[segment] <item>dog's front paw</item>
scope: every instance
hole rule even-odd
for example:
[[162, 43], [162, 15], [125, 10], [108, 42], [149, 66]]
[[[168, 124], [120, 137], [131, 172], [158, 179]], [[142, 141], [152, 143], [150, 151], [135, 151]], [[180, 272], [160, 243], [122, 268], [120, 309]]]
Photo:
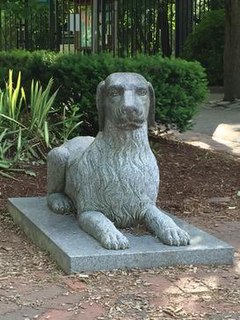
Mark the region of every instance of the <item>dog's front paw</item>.
[[162, 229], [160, 233], [158, 236], [163, 243], [168, 245], [175, 246], [185, 246], [190, 244], [190, 238], [189, 234], [180, 228], [176, 225], [175, 226], [167, 227], [163, 230]]
[[48, 195], [47, 200], [48, 207], [54, 212], [58, 214], [69, 214], [72, 212], [73, 208], [71, 200], [65, 195], [61, 193], [55, 193]]
[[103, 246], [108, 249], [118, 250], [121, 249], [125, 249], [129, 247], [129, 242], [127, 238], [119, 231], [117, 230], [115, 230], [111, 232], [106, 232], [106, 233], [102, 235], [100, 241]]

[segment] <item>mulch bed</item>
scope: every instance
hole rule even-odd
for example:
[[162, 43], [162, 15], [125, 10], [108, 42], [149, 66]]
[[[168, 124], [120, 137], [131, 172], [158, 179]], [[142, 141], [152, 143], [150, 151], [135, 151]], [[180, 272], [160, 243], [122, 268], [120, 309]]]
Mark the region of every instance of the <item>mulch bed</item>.
[[[223, 217], [229, 219], [240, 219], [240, 215], [236, 214], [240, 203], [240, 197], [236, 195], [240, 188], [240, 159], [227, 154], [205, 150], [183, 143], [164, 138], [153, 139], [151, 143], [158, 161], [160, 170], [160, 188], [158, 200], [158, 205], [162, 208], [183, 217], [195, 215], [204, 215], [208, 214], [216, 219]], [[46, 164], [39, 165], [35, 162], [27, 164], [24, 167], [34, 172], [37, 176], [33, 176], [22, 173], [13, 173], [16, 180], [5, 178], [0, 175], [0, 213], [6, 211], [6, 199], [10, 197], [42, 196], [46, 195]]]

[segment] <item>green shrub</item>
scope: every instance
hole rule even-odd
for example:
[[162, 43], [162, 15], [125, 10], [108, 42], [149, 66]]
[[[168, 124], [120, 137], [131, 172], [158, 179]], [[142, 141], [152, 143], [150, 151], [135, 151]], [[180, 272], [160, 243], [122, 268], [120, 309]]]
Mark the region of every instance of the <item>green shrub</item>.
[[16, 85], [14, 85], [13, 78], [13, 70], [9, 70], [8, 77], [8, 81], [5, 82], [5, 88], [0, 90], [0, 129], [4, 125], [6, 121], [11, 125], [7, 129], [15, 130], [18, 125], [23, 107], [26, 105], [26, 99], [24, 90], [21, 84], [21, 72], [19, 72], [16, 81]]
[[115, 58], [109, 55], [103, 54], [94, 56], [62, 55], [58, 57], [52, 67], [52, 73], [56, 83], [60, 88], [58, 98], [67, 103], [66, 98], [69, 98], [80, 106], [79, 112], [83, 115], [82, 119], [85, 123], [81, 126], [82, 130], [97, 132], [97, 113], [95, 105], [95, 101], [96, 89], [99, 82], [112, 72], [125, 71], [136, 72], [141, 74], [152, 83], [155, 90], [156, 98], [156, 120], [167, 125], [176, 125], [180, 131], [186, 130], [190, 125], [189, 121], [196, 112], [198, 104], [203, 100], [207, 93], [206, 84], [206, 77], [203, 69], [198, 62], [189, 62], [179, 59], [169, 59], [158, 56], [151, 56], [141, 55], [135, 58]]
[[205, 72], [199, 63], [193, 62], [189, 62], [179, 59], [170, 59], [157, 56], [150, 57], [146, 56], [140, 56], [133, 60], [127, 59], [125, 63], [125, 70], [141, 73], [146, 79], [152, 83], [155, 90], [156, 100], [156, 120], [159, 122], [168, 126], [175, 125], [179, 131], [184, 131], [191, 127], [190, 121], [195, 113], [198, 111], [198, 105], [205, 99], [207, 92], [207, 85]]
[[9, 70], [9, 75], [5, 85], [5, 89], [0, 89], [0, 167], [5, 169], [10, 168], [12, 164], [17, 162], [20, 160], [34, 156], [39, 157], [39, 155], [45, 157], [45, 151], [51, 146], [51, 142], [55, 140], [55, 131], [48, 123], [49, 117], [57, 92], [57, 91], [52, 94], [50, 93], [53, 82], [52, 78], [49, 80], [45, 89], [40, 85], [38, 81], [32, 80], [31, 87], [31, 92], [28, 98], [30, 102], [29, 106], [26, 105], [26, 97], [24, 88], [21, 82], [21, 72], [19, 71], [16, 84], [14, 84], [13, 77], [13, 71]]
[[[112, 72], [127, 71], [141, 73], [146, 79], [152, 83], [156, 94], [156, 120], [169, 126], [174, 125], [181, 131], [186, 130], [190, 125], [190, 120], [197, 110], [198, 105], [202, 102], [206, 95], [207, 91], [207, 87], [206, 76], [204, 70], [198, 62], [189, 62], [179, 59], [170, 59], [159, 56], [152, 56], [140, 55], [135, 58], [120, 58], [114, 57], [108, 54], [92, 55], [70, 54], [58, 54], [40, 51], [31, 53], [27, 52], [15, 52], [6, 54], [0, 52], [0, 71], [3, 79], [6, 72], [6, 66], [12, 67], [11, 58], [12, 54], [14, 57], [16, 71], [21, 70], [24, 87], [26, 91], [30, 90], [30, 83], [32, 78], [39, 80], [43, 86], [46, 86], [49, 78], [53, 77], [54, 81], [53, 90], [59, 89], [55, 104], [55, 108], [62, 114], [64, 109], [70, 110], [73, 104], [78, 110], [78, 116], [80, 115], [83, 122], [80, 127], [81, 133], [88, 134], [96, 134], [98, 129], [96, 105], [95, 101], [96, 97], [96, 90], [98, 83]], [[78, 128], [77, 131], [70, 130], [71, 136], [79, 133]], [[75, 125], [79, 119], [74, 120]], [[20, 62], [24, 60], [25, 65]], [[25, 87], [24, 79], [27, 82]], [[73, 116], [76, 117], [76, 111]]]
[[[0, 88], [3, 88], [8, 78], [8, 70], [10, 69], [14, 70], [14, 76], [13, 80], [16, 82], [18, 73], [21, 72], [22, 78], [22, 83], [24, 87], [25, 92], [28, 97], [30, 96], [31, 88], [31, 81], [34, 80], [39, 81], [45, 86], [47, 86], [48, 82], [51, 77], [50, 66], [54, 61], [57, 55], [56, 53], [44, 51], [40, 51], [30, 52], [23, 50], [13, 50], [15, 51], [8, 52], [0, 51]], [[53, 90], [56, 90], [54, 86]], [[28, 100], [27, 103], [31, 103]]]
[[206, 69], [207, 74], [210, 85], [223, 85], [223, 63], [224, 41], [224, 9], [214, 10], [207, 13], [194, 32], [189, 35], [185, 43], [183, 51], [182, 58], [189, 60], [196, 60], [200, 62], [202, 66]]

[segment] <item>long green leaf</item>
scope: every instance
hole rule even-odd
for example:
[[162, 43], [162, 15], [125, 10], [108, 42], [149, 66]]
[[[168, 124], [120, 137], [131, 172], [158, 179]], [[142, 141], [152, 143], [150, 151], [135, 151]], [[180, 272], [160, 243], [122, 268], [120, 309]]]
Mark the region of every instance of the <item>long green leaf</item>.
[[3, 139], [6, 135], [7, 134], [8, 128], [5, 128], [0, 135], [0, 141], [1, 143]]
[[[14, 89], [13, 76], [13, 70], [10, 69], [9, 72], [8, 77], [8, 81], [7, 81], [5, 86], [5, 90], [0, 92], [0, 114], [10, 118], [13, 120], [7, 124], [11, 125], [11, 129], [16, 129], [16, 124], [18, 124], [14, 121], [20, 122], [20, 115], [22, 111], [22, 107], [24, 102], [26, 105], [26, 99], [24, 90], [21, 86], [21, 72], [18, 73], [18, 74], [16, 86]], [[1, 118], [1, 123], [3, 123], [5, 119]]]
[[22, 147], [22, 130], [20, 126], [19, 131], [17, 142], [17, 154], [20, 154]]
[[44, 123], [44, 137], [46, 145], [48, 148], [50, 146], [49, 139], [49, 133], [48, 124], [46, 120]]
[[2, 117], [10, 121], [11, 122], [12, 122], [19, 125], [20, 126], [25, 129], [27, 129], [27, 127], [23, 125], [23, 124], [12, 118], [6, 115], [0, 113], [0, 119]]
[[30, 131], [35, 132], [43, 138], [46, 145], [49, 146], [50, 144], [49, 128], [48, 127], [47, 118], [56, 97], [58, 90], [51, 95], [50, 94], [51, 89], [53, 84], [53, 80], [51, 77], [44, 91], [38, 80], [36, 81], [32, 80], [31, 87], [31, 114]]
[[67, 133], [66, 135], [68, 135], [64, 138], [68, 139], [68, 138], [71, 134], [79, 125], [83, 123], [83, 121], [80, 121], [74, 125]]
[[[16, 120], [17, 120], [19, 115], [21, 111], [21, 101], [22, 99], [20, 97], [20, 102], [19, 99], [19, 94], [21, 91], [21, 72], [18, 73], [17, 84], [14, 90], [13, 91], [12, 98], [10, 102], [11, 106], [11, 116]], [[18, 102], [18, 100], [19, 101], [19, 105]]]
[[9, 169], [11, 166], [11, 162], [6, 160], [0, 160], [0, 169]]

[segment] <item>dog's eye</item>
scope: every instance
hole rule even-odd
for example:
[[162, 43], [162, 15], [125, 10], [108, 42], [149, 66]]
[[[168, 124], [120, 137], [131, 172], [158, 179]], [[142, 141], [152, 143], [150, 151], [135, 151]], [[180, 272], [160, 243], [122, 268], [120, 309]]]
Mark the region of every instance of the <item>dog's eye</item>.
[[108, 93], [110, 97], [111, 96], [119, 96], [120, 95], [120, 91], [116, 88], [111, 88], [113, 89], [110, 89]]
[[136, 90], [137, 94], [141, 96], [143, 96], [147, 95], [147, 89], [144, 88], [140, 88]]

